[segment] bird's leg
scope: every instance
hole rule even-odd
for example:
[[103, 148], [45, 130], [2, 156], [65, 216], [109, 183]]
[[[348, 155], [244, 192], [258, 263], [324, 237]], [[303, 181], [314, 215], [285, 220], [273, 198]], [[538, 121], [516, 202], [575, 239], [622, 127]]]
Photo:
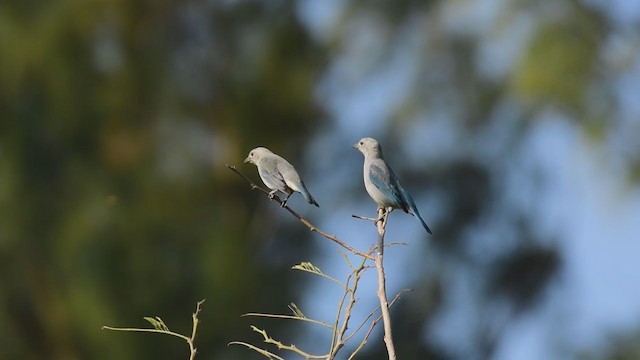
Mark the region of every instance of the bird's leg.
[[278, 190], [276, 189], [274, 190], [273, 190], [268, 193], [268, 197], [271, 199], [274, 199], [275, 195], [275, 194]]
[[281, 204], [281, 207], [285, 207], [287, 202], [289, 198], [293, 193], [292, 191], [291, 193], [289, 193]]
[[375, 223], [382, 222], [383, 220], [384, 215], [387, 211], [386, 208], [380, 207], [378, 207], [377, 210], [377, 214], [378, 216], [375, 222]]
[[392, 210], [392, 207], [388, 208], [378, 207], [376, 213], [376, 217], [367, 217], [353, 214], [352, 217], [357, 218], [363, 220], [372, 221], [375, 225], [379, 222], [385, 220], [383, 219], [385, 215], [386, 214]]
[[393, 210], [393, 207], [388, 207], [386, 208], [382, 207], [378, 207], [377, 212], [378, 216], [376, 220], [375, 219], [375, 223], [382, 222], [383, 225], [385, 225], [384, 223], [387, 215], [388, 216]]

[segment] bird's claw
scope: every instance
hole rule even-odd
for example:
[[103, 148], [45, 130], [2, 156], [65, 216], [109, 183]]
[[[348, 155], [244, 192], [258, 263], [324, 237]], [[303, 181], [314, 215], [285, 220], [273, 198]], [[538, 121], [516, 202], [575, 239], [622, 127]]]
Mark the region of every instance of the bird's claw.
[[393, 209], [394, 208], [381, 208], [383, 207], [377, 209], [378, 218], [375, 220], [376, 225], [379, 222], [384, 225], [384, 224], [388, 215]]

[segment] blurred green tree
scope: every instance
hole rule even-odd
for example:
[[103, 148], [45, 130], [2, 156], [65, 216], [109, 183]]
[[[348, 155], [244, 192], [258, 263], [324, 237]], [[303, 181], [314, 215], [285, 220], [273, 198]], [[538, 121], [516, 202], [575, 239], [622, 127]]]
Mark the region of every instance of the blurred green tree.
[[[246, 151], [261, 143], [293, 155], [317, 125], [321, 113], [311, 93], [325, 56], [322, 49], [314, 45], [287, 2], [172, 2], [72, 1], [61, 0], [48, 2], [3, 2], [0, 6], [0, 123], [0, 253], [2, 264], [0, 291], [0, 345], [2, 358], [45, 359], [179, 358], [184, 352], [181, 344], [99, 331], [102, 324], [128, 324], [149, 314], [160, 314], [173, 329], [189, 328], [188, 314], [197, 300], [207, 298], [197, 345], [203, 358], [215, 356], [248, 325], [236, 321], [248, 308], [271, 308], [287, 303], [295, 285], [286, 280], [288, 271], [270, 265], [270, 258], [283, 256], [285, 246], [277, 248], [249, 240], [265, 233], [291, 239], [278, 221], [265, 221], [264, 212], [273, 211], [224, 169], [224, 162], [241, 163]], [[297, 239], [291, 251], [304, 253], [308, 243]]]

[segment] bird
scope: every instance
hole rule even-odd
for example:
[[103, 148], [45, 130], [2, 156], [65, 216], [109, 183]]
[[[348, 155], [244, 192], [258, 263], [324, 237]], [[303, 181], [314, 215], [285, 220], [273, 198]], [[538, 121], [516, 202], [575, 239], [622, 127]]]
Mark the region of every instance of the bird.
[[251, 163], [256, 165], [260, 176], [265, 185], [270, 189], [269, 197], [273, 198], [275, 194], [279, 191], [287, 195], [281, 205], [285, 206], [290, 196], [295, 192], [300, 192], [308, 203], [320, 207], [310, 194], [295, 168], [285, 159], [264, 147], [256, 147], [250, 151], [243, 163]]
[[364, 155], [364, 164], [363, 168], [365, 188], [372, 199], [377, 203], [378, 207], [383, 209], [389, 213], [395, 209], [401, 209], [417, 218], [428, 233], [432, 234], [431, 230], [424, 221], [419, 213], [414, 201], [408, 192], [403, 188], [394, 172], [385, 161], [383, 156], [382, 149], [377, 140], [369, 137], [364, 137], [352, 146]]

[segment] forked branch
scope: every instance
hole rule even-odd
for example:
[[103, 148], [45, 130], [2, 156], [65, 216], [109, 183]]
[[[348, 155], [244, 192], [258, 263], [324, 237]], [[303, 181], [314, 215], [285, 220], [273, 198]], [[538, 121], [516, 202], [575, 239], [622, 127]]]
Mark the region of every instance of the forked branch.
[[194, 342], [199, 322], [198, 315], [201, 310], [201, 305], [206, 300], [202, 300], [197, 303], [196, 310], [192, 315], [192, 322], [193, 322], [191, 335], [190, 337], [170, 330], [161, 318], [157, 317], [145, 317], [144, 319], [148, 321], [154, 328], [125, 328], [106, 326], [101, 327], [104, 330], [131, 332], [139, 332], [160, 333], [180, 338], [187, 342], [190, 350], [190, 355], [189, 359], [194, 360], [197, 350], [195, 347]]
[[[304, 264], [299, 265], [298, 269], [319, 275], [344, 286], [345, 292], [338, 304], [338, 309], [333, 326], [320, 321], [311, 321], [333, 329], [332, 343], [328, 355], [312, 355], [305, 353], [293, 345], [285, 345], [269, 337], [264, 330], [252, 327], [253, 330], [263, 335], [264, 342], [275, 345], [280, 349], [290, 350], [306, 358], [315, 358], [334, 359], [337, 353], [350, 338], [354, 336], [375, 313], [377, 309], [371, 312], [362, 324], [358, 326], [354, 332], [346, 336], [352, 310], [356, 302], [355, 294], [361, 274], [366, 268], [366, 260], [372, 260], [375, 264], [378, 277], [378, 286], [377, 295], [379, 299], [381, 315], [373, 320], [359, 345], [349, 358], [353, 358], [362, 348], [366, 343], [373, 329], [381, 319], [384, 325], [384, 340], [387, 350], [389, 360], [396, 360], [396, 354], [393, 339], [389, 308], [407, 289], [397, 294], [390, 304], [387, 299], [383, 257], [385, 245], [384, 236], [389, 212], [382, 208], [378, 209], [378, 218], [371, 218], [353, 215], [357, 218], [374, 222], [378, 233], [377, 245], [366, 253], [352, 247], [335, 236], [322, 231], [289, 207], [285, 202], [278, 197], [271, 195], [269, 191], [256, 184], [232, 165], [225, 165], [231, 170], [249, 183], [252, 189], [257, 189], [268, 195], [270, 200], [274, 201], [284, 208], [312, 231], [332, 241], [348, 251], [363, 258], [358, 269], [351, 266], [352, 272], [344, 284], [337, 280], [323, 274], [317, 269]], [[276, 355], [246, 343], [234, 342], [230, 344], [237, 344], [247, 346], [272, 359], [277, 359]], [[295, 318], [301, 320], [298, 316], [289, 316], [261, 314], [250, 314], [254, 316], [263, 316], [285, 318]], [[339, 323], [342, 316], [342, 324]], [[304, 318], [306, 322], [311, 320]], [[385, 246], [397, 244], [393, 243]]]

